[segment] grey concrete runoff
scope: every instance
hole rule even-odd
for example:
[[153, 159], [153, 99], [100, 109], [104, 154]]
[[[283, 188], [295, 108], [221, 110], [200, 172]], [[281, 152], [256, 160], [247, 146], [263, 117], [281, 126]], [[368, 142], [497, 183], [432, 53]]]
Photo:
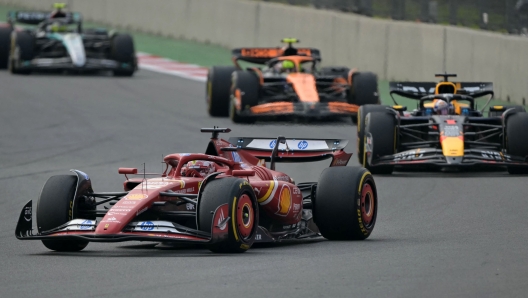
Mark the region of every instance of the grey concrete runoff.
[[[134, 78], [50, 75], [14, 76], [0, 71], [1, 108], [0, 113], [0, 272], [0, 297], [9, 297], [356, 297], [524, 297], [528, 291], [528, 252], [528, 222], [525, 217], [528, 207], [526, 177], [513, 177], [503, 172], [481, 173], [398, 172], [391, 176], [375, 176], [379, 192], [379, 212], [377, 225], [369, 240], [361, 242], [338, 242], [324, 241], [253, 248], [243, 255], [217, 255], [200, 248], [159, 249], [147, 243], [91, 244], [81, 253], [60, 253], [48, 251], [39, 241], [17, 241], [14, 231], [19, 212], [28, 199], [36, 200], [45, 181], [52, 175], [67, 174], [69, 169], [76, 168], [88, 172], [97, 191], [120, 191], [124, 178], [116, 172], [118, 167], [141, 167], [144, 162], [149, 172], [159, 171], [162, 155], [177, 152], [204, 151], [209, 135], [198, 133], [199, 127], [226, 126], [232, 129], [231, 136], [251, 136], [326, 137], [349, 138], [348, 152], [355, 152], [355, 127], [348, 122], [311, 124], [263, 123], [256, 125], [234, 125], [227, 119], [209, 117], [205, 111], [204, 84], [141, 70]], [[316, 180], [322, 168], [316, 164], [283, 166], [297, 182]]]
[[[435, 80], [433, 74], [445, 71], [459, 74], [459, 81], [486, 81], [495, 83], [496, 98], [521, 104], [528, 99], [528, 38], [457, 27], [375, 19], [357, 15], [259, 1], [237, 0], [92, 0], [68, 0], [69, 8], [83, 13], [86, 19], [111, 26], [176, 38], [182, 38], [221, 45], [229, 48], [245, 46], [277, 46], [282, 37], [298, 37], [305, 46], [320, 48], [326, 65], [344, 65], [375, 72], [383, 80], [404, 80], [427, 81]], [[33, 9], [49, 9], [56, 0], [0, 0], [1, 4], [24, 6]]]

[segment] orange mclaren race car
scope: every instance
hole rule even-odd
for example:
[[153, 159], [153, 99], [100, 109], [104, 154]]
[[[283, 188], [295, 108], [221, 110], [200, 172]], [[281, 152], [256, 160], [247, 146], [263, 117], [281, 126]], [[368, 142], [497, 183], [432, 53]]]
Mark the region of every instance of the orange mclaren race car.
[[[295, 48], [291, 45], [299, 41], [295, 39], [282, 39], [288, 45], [283, 48], [241, 48], [232, 50], [234, 66], [220, 66], [212, 67], [209, 71], [207, 82], [207, 95], [208, 111], [211, 116], [229, 116], [235, 123], [243, 123], [254, 122], [257, 117], [282, 116], [313, 117], [320, 118], [340, 116], [349, 116], [355, 121], [359, 106], [366, 104], [379, 104], [377, 77], [373, 72], [362, 72], [344, 67], [319, 67], [321, 59], [319, 50], [311, 48]], [[260, 67], [249, 67], [243, 70], [238, 61], [264, 65]]]
[[[504, 167], [512, 174], [528, 174], [528, 137], [524, 131], [528, 126], [528, 115], [523, 106], [491, 106], [487, 118], [483, 114], [494, 94], [492, 83], [449, 82], [447, 78], [457, 76], [450, 74], [439, 74], [445, 79], [439, 83], [390, 82], [390, 93], [417, 100], [418, 108], [411, 112], [406, 112], [406, 107], [399, 106], [394, 98], [395, 106], [362, 106], [359, 111], [358, 122], [358, 160], [373, 173], [388, 174], [392, 172], [395, 166], [404, 167], [420, 165], [443, 167], [493, 166]], [[476, 98], [490, 96], [481, 109], [477, 109]]]

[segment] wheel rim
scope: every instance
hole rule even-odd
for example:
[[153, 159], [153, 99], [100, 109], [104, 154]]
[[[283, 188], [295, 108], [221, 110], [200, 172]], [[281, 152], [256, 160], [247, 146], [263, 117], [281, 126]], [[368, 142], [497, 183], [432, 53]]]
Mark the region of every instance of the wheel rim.
[[361, 215], [363, 222], [366, 227], [370, 227], [373, 221], [375, 213], [376, 207], [376, 203], [373, 190], [370, 184], [366, 183], [363, 186], [361, 194]]
[[237, 205], [237, 227], [238, 231], [242, 238], [246, 239], [250, 237], [252, 233], [254, 224], [254, 210], [251, 199], [247, 194], [243, 194], [239, 199]]

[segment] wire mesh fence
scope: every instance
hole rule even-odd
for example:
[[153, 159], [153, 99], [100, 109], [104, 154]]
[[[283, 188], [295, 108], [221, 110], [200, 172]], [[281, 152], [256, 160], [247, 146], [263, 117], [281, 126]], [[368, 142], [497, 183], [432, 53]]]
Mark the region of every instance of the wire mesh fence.
[[309, 6], [321, 9], [329, 9], [356, 13], [368, 16], [374, 17], [432, 23], [447, 24], [497, 31], [516, 33], [520, 33], [528, 27], [528, 0], [251, 0], [254, 1], [277, 2], [294, 5]]

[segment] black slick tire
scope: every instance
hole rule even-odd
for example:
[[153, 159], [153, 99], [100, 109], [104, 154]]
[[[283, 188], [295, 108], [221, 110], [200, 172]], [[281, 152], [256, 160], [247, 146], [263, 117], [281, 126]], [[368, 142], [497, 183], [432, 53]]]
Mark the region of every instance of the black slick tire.
[[130, 68], [113, 70], [114, 76], [123, 77], [132, 77], [136, 69], [137, 63], [136, 59], [134, 42], [132, 36], [125, 34], [115, 34], [111, 39], [111, 58], [121, 64], [128, 64]]
[[[247, 112], [252, 107], [258, 105], [260, 84], [257, 75], [248, 71], [237, 71], [233, 73], [232, 81], [233, 79], [231, 94], [231, 101], [229, 113], [231, 120], [235, 123], [251, 123], [255, 122], [255, 117], [244, 115], [241, 113]], [[237, 108], [236, 103], [238, 99], [240, 102], [240, 109]]]
[[9, 56], [11, 41], [11, 33], [12, 31], [10, 27], [0, 27], [0, 69], [6, 69], [8, 68]]
[[218, 207], [228, 203], [229, 214], [224, 217], [231, 217], [227, 223], [228, 229], [228, 236], [208, 246], [211, 251], [218, 253], [241, 253], [247, 251], [253, 244], [257, 230], [259, 220], [258, 203], [252, 187], [245, 179], [230, 177], [213, 180], [207, 183], [201, 197], [197, 208], [198, 216], [198, 228], [205, 232], [211, 233], [212, 226], [218, 223], [213, 223], [214, 213]]
[[[72, 175], [59, 175], [50, 177], [45, 184], [40, 195], [37, 205], [37, 225], [39, 233], [56, 228], [75, 218], [76, 212], [72, 208], [77, 182], [77, 177]], [[79, 251], [83, 249], [88, 245], [88, 241], [78, 240], [64, 240], [41, 240], [48, 249], [56, 251]]]
[[352, 85], [350, 89], [349, 96], [349, 103], [355, 104], [359, 106], [370, 104], [379, 104], [380, 102], [378, 88], [378, 82], [377, 75], [371, 72], [360, 72], [353, 74], [352, 80]]
[[11, 45], [16, 47], [11, 48], [9, 66], [10, 72], [13, 74], [19, 74], [26, 75], [31, 73], [31, 69], [21, 69], [17, 66], [23, 61], [31, 61], [34, 57], [34, 48], [35, 44], [34, 37], [30, 33], [23, 31], [18, 32], [14, 35], [15, 41]]
[[387, 155], [391, 155], [395, 153], [396, 135], [396, 123], [394, 115], [389, 112], [372, 112], [366, 115], [365, 124], [366, 124], [365, 133], [366, 139], [370, 135], [372, 138], [372, 150], [370, 158], [364, 154], [363, 166], [369, 170], [373, 174], [392, 174], [394, 166], [390, 165], [376, 166], [371, 166], [368, 159], [376, 159]]
[[386, 106], [376, 105], [364, 105], [359, 107], [357, 118], [358, 119], [357, 124], [357, 155], [359, 163], [362, 165], [364, 164], [364, 150], [365, 128], [366, 128], [365, 123], [365, 118], [368, 113], [375, 112], [382, 112], [387, 111]]
[[230, 93], [232, 81], [232, 73], [237, 70], [236, 67], [230, 66], [214, 66], [209, 69], [207, 78], [206, 89], [206, 99], [208, 112], [210, 116], [217, 117], [229, 117], [230, 99]]
[[[506, 125], [506, 145], [508, 154], [519, 157], [523, 157], [528, 158], [528, 137], [526, 133], [526, 129], [528, 128], [528, 114], [523, 112], [517, 112], [507, 118]], [[508, 166], [508, 172], [511, 174], [528, 174], [528, 167], [522, 167]]]
[[330, 240], [363, 240], [369, 237], [373, 230], [376, 222], [378, 203], [376, 186], [372, 176], [364, 167], [331, 167], [325, 169], [320, 176], [316, 191], [314, 207], [314, 220], [322, 236]]

